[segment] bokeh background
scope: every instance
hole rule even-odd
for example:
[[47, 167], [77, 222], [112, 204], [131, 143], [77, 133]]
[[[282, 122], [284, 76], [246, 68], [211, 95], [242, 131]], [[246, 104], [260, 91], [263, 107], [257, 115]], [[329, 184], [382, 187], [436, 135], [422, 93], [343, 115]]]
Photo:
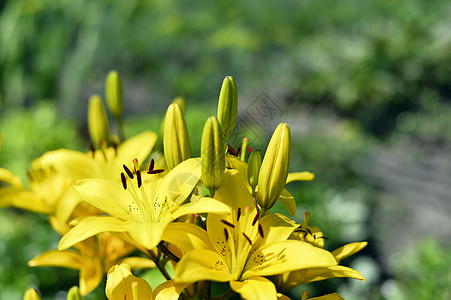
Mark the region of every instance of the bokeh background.
[[[305, 211], [311, 211], [310, 225], [320, 225], [328, 239], [326, 246], [330, 251], [345, 243], [366, 240], [370, 246], [344, 263], [360, 271], [367, 278], [365, 283], [336, 278], [307, 288], [314, 295], [336, 290], [347, 299], [451, 299], [451, 291], [451, 83], [451, 2], [444, 0], [362, 0], [212, 1], [202, 0], [194, 2], [163, 0], [137, 1], [2, 0], [0, 6], [0, 131], [3, 141], [0, 157], [0, 165], [21, 175], [24, 180], [29, 163], [46, 151], [61, 148], [85, 150], [89, 147], [86, 124], [87, 99], [93, 93], [104, 94], [104, 80], [108, 70], [115, 69], [121, 73], [125, 97], [125, 129], [128, 136], [146, 129], [158, 130], [165, 109], [175, 96], [184, 96], [187, 102], [186, 111], [194, 154], [200, 150], [200, 129], [208, 116], [214, 115], [221, 82], [225, 75], [233, 75], [238, 86], [240, 108], [234, 143], [247, 134], [252, 147], [263, 149], [278, 122], [287, 122], [293, 131], [292, 169], [315, 172], [314, 182], [292, 183], [288, 188], [295, 196], [299, 205], [296, 220], [301, 222]], [[78, 272], [57, 268], [29, 268], [26, 262], [41, 252], [56, 247], [59, 237], [51, 230], [46, 217], [10, 208], [0, 208], [0, 299], [20, 299], [29, 286], [38, 286], [46, 299], [65, 299], [63, 291], [78, 283]], [[102, 299], [102, 291], [98, 290], [85, 299]], [[291, 296], [300, 299], [299, 288]]]

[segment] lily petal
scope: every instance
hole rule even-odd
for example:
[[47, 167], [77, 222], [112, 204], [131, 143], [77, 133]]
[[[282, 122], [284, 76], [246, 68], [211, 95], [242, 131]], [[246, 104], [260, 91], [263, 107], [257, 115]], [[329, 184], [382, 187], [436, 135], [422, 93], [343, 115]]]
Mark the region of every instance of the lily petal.
[[106, 286], [105, 291], [108, 299], [112, 300], [135, 299], [149, 299], [152, 292], [150, 285], [143, 279], [134, 276], [131, 272], [130, 266], [123, 264], [119, 264], [121, 265], [116, 265], [111, 268], [108, 273]]
[[149, 221], [142, 223], [133, 222], [123, 226], [128, 230], [130, 235], [133, 239], [144, 247], [148, 249], [152, 249], [157, 246], [161, 239], [164, 231], [167, 225], [171, 222], [171, 218], [167, 218], [163, 219], [160, 219], [159, 222], [153, 222]]
[[284, 189], [281, 193], [278, 199], [284, 206], [287, 210], [291, 216], [295, 216], [297, 208], [297, 205], [295, 200], [291, 193]]
[[181, 293], [189, 283], [185, 283], [177, 282], [174, 280], [169, 280], [159, 285], [154, 291], [152, 295], [154, 300], [178, 300]]
[[243, 281], [231, 281], [230, 286], [234, 291], [240, 294], [243, 299], [268, 299], [268, 300], [272, 299], [277, 300], [277, 293], [276, 289], [274, 285], [270, 280], [263, 277], [255, 276], [256, 277], [251, 277]]
[[353, 243], [347, 244], [333, 251], [332, 252], [332, 256], [333, 254], [337, 261], [338, 262], [358, 252], [367, 246], [368, 242], [357, 242]]
[[145, 131], [125, 141], [118, 147], [117, 152], [117, 157], [116, 159], [118, 163], [116, 167], [117, 174], [119, 174], [123, 164], [128, 164], [136, 158], [139, 162], [143, 162], [147, 157], [153, 148], [158, 137], [156, 133], [149, 131]]
[[180, 249], [186, 252], [195, 249], [199, 249], [214, 250], [213, 246], [211, 243], [207, 233], [205, 230], [191, 223], [186, 223], [177, 222], [171, 223], [166, 227], [162, 239], [169, 242], [173, 244]]
[[258, 249], [265, 244], [287, 240], [291, 233], [296, 229], [298, 225], [293, 221], [283, 215], [275, 213], [276, 214], [270, 214], [265, 216], [259, 220], [259, 223], [262, 227], [263, 234], [263, 238], [259, 236], [253, 245], [254, 249]]
[[230, 207], [227, 205], [215, 199], [207, 197], [203, 197], [195, 201], [183, 205], [178, 207], [173, 213], [173, 218], [175, 219], [183, 215], [195, 213], [207, 213], [226, 214], [230, 214]]
[[318, 267], [326, 267], [336, 265], [338, 264], [332, 254], [329, 252], [304, 242], [293, 240], [286, 240], [288, 241], [277, 242], [265, 245], [254, 252], [250, 257], [245, 267], [245, 271], [241, 278], [247, 278], [253, 276], [267, 276], [305, 268]]
[[59, 243], [59, 250], [63, 250], [68, 248], [90, 237], [102, 232], [124, 232], [128, 230], [124, 227], [127, 223], [119, 220], [113, 217], [105, 216], [94, 216], [83, 219], [78, 225], [73, 228], [66, 234], [62, 238]]
[[92, 205], [109, 214], [110, 215], [126, 220], [130, 220], [134, 217], [139, 218], [136, 206], [129, 192], [124, 189], [121, 184], [110, 180], [102, 179], [93, 178], [76, 181], [72, 186], [73, 189], [80, 194], [83, 199]]
[[293, 173], [289, 173], [287, 177], [286, 184], [287, 184], [294, 181], [310, 181], [314, 179], [314, 174], [309, 172], [297, 172]]
[[187, 253], [177, 264], [175, 268], [175, 280], [178, 282], [183, 282], [190, 283], [198, 281], [209, 280], [224, 282], [232, 280], [233, 278], [228, 269], [227, 264], [217, 252], [201, 249], [197, 249]]

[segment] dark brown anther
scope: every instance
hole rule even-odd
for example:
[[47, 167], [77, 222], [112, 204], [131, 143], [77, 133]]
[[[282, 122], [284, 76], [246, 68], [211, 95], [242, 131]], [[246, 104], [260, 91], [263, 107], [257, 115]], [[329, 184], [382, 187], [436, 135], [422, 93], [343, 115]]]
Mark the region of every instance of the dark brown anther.
[[240, 145], [237, 149], [236, 154], [237, 152], [236, 156], [239, 156], [241, 153], [241, 147]]
[[131, 180], [132, 178], [133, 180], [134, 176], [133, 174], [128, 167], [124, 164], [123, 167], [125, 171]]
[[227, 221], [228, 220], [221, 219], [221, 222], [230, 227], [235, 228], [235, 225]]
[[90, 144], [90, 146], [89, 150], [91, 153], [93, 160], [95, 157], [95, 149], [93, 145], [94, 144]]
[[253, 220], [252, 225], [253, 227], [257, 221], [259, 217], [260, 213], [261, 212], [257, 211], [256, 215]]
[[228, 151], [231, 155], [236, 156], [237, 156], [237, 152], [234, 150], [232, 146], [228, 144]]
[[160, 173], [164, 171], [164, 169], [158, 169], [154, 170], [154, 166], [155, 164], [154, 159], [151, 159], [151, 161], [149, 167], [149, 171], [146, 173], [151, 174], [156, 174]]
[[243, 235], [247, 240], [252, 247], [252, 243], [249, 237], [243, 232], [242, 235], [243, 233]]
[[127, 186], [126, 179], [124, 173], [121, 172], [121, 180], [124, 190], [128, 189], [127, 188]]
[[224, 228], [225, 240], [228, 241], [228, 236], [229, 238], [228, 232], [226, 228]]
[[139, 170], [138, 169], [136, 173], [137, 177], [138, 188], [140, 188], [142, 184], [141, 171]]
[[320, 239], [328, 240], [328, 238], [324, 236], [320, 236], [320, 237], [317, 238]]
[[146, 173], [151, 174], [156, 174], [164, 172], [164, 169], [157, 169], [155, 170], [149, 171]]
[[261, 225], [262, 224], [258, 224], [258, 232], [262, 238], [264, 238], [264, 234], [263, 229]]
[[241, 214], [241, 208], [238, 208], [237, 217], [237, 223], [239, 221]]
[[312, 233], [309, 228], [306, 228], [307, 232], [311, 235], [312, 235]]

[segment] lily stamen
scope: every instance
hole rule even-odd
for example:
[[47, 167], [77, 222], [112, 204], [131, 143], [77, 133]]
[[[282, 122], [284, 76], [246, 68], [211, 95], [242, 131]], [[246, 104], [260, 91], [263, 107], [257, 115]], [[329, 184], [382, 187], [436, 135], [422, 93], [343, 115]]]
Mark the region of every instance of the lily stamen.
[[123, 163], [123, 167], [125, 171], [129, 177], [130, 179], [134, 179], [134, 175], [133, 174], [128, 167], [124, 164]]
[[221, 222], [230, 227], [235, 228], [235, 225], [231, 223], [226, 220], [222, 219]]
[[121, 173], [121, 180], [124, 190], [127, 190], [127, 186], [126, 179], [124, 173]]

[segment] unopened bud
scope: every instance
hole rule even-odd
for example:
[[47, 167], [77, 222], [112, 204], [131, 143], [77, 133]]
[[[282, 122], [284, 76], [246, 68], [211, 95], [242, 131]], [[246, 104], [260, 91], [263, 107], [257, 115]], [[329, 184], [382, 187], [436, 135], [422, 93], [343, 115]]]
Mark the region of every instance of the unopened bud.
[[163, 143], [165, 160], [170, 170], [172, 169], [181, 162], [191, 157], [191, 146], [188, 132], [185, 120], [181, 109], [178, 104], [172, 103], [168, 108], [165, 118], [164, 132]]
[[238, 96], [236, 84], [232, 76], [226, 76], [223, 82], [220, 92], [218, 106], [217, 117], [222, 130], [222, 134], [225, 141], [230, 137], [235, 126], [237, 119]]
[[107, 76], [105, 85], [106, 100], [108, 107], [110, 111], [117, 119], [121, 118], [123, 111], [123, 98], [122, 87], [119, 75], [117, 71], [110, 71]]
[[253, 192], [258, 183], [258, 178], [262, 161], [260, 150], [255, 150], [250, 153], [250, 154], [248, 162], [248, 178], [249, 184], [251, 185]]
[[104, 105], [100, 96], [98, 95], [94, 95], [89, 98], [88, 117], [88, 127], [90, 136], [92, 142], [95, 147], [100, 147], [101, 145], [109, 140], [110, 132], [109, 124], [107, 114]]
[[271, 208], [274, 204], [283, 190], [285, 185], [289, 169], [291, 149], [291, 136], [290, 129], [286, 123], [281, 123], [275, 130], [268, 145], [261, 167], [258, 179], [258, 184], [257, 199], [262, 207], [267, 210]]
[[41, 298], [36, 290], [32, 288], [29, 288], [25, 293], [23, 300], [41, 300]]
[[215, 117], [210, 117], [206, 122], [202, 133], [201, 150], [201, 167], [202, 181], [209, 191], [212, 197], [213, 192], [218, 189], [222, 182], [225, 170], [225, 143], [221, 131], [221, 127], [218, 121]]
[[70, 300], [82, 300], [84, 299], [80, 292], [79, 287], [75, 286], [74, 286], [68, 291], [67, 298], [65, 299]]
[[172, 102], [173, 103], [177, 104], [179, 105], [182, 112], [183, 114], [185, 111], [185, 101], [184, 97], [180, 96], [179, 96], [175, 98], [174, 98]]

